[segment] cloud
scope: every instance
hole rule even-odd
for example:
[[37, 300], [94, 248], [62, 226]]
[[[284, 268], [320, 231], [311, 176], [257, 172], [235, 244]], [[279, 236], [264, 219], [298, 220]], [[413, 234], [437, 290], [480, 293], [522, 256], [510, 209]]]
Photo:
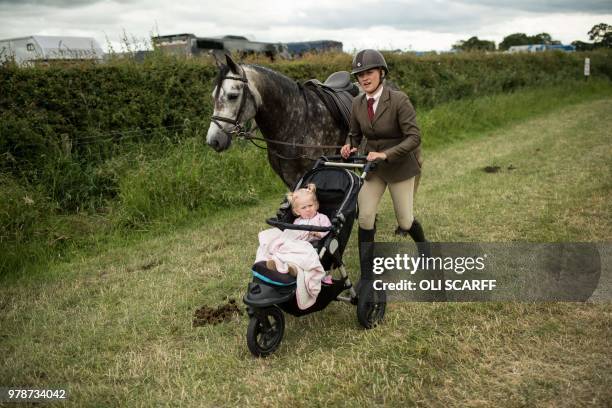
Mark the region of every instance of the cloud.
[[[187, 25], [191, 22], [206, 23], [213, 23], [222, 27], [227, 26], [240, 27], [244, 30], [272, 29], [280, 26], [289, 29], [297, 27], [306, 27], [332, 30], [353, 29], [366, 29], [372, 27], [390, 27], [406, 30], [426, 30], [440, 32], [456, 32], [477, 27], [487, 20], [509, 18], [511, 12], [492, 13], [489, 6], [467, 4], [437, 0], [430, 2], [423, 2], [415, 0], [403, 1], [352, 0], [350, 4], [345, 2], [331, 1], [288, 2], [284, 1], [270, 1], [259, 3], [235, 0], [230, 8], [218, 2], [202, 8], [198, 3], [183, 1], [181, 7], [165, 11], [166, 20], [171, 16], [177, 21], [181, 21]], [[148, 7], [148, 10], [155, 10], [155, 7]]]
[[612, 0], [564, 1], [559, 0], [547, 1], [518, 0], [501, 2], [496, 0], [463, 0], [459, 1], [437, 0], [426, 2], [415, 0], [393, 0], [389, 1], [363, 0], [353, 0], [350, 7], [345, 7], [335, 2], [329, 2], [326, 7], [318, 7], [304, 6], [299, 15], [291, 23], [299, 26], [340, 29], [365, 28], [380, 26], [391, 27], [402, 30], [423, 30], [441, 33], [476, 32], [484, 25], [499, 23], [536, 14], [552, 15], [563, 13], [579, 13], [595, 15], [604, 12], [612, 13]]
[[514, 18], [494, 25], [482, 26], [481, 32], [486, 33], [491, 39], [495, 39], [498, 43], [506, 36], [513, 33], [524, 33], [529, 35], [533, 35], [544, 32], [549, 33], [555, 40], [559, 40], [565, 44], [569, 44], [573, 41], [577, 40], [590, 42], [587, 32], [595, 25], [603, 21], [612, 21], [612, 14], [601, 14], [597, 15], [583, 14], [565, 14], [532, 14], [518, 18]]
[[309, 27], [322, 27], [336, 29], [341, 29], [378, 27], [382, 26], [408, 30], [426, 30], [440, 32], [456, 32], [475, 27], [481, 24], [485, 16], [485, 7], [477, 5], [467, 5], [458, 3], [434, 1], [424, 3], [417, 1], [388, 1], [382, 2], [363, 0], [355, 0], [352, 7], [344, 8], [331, 5], [328, 9], [316, 8], [310, 8], [302, 10], [302, 17], [294, 19], [293, 24]]
[[131, 3], [135, 3], [142, 2], [142, 0], [0, 0], [0, 7], [4, 6], [13, 7], [25, 7], [29, 8], [36, 7], [40, 7], [44, 9], [50, 9], [57, 8], [72, 9], [99, 3], [109, 4], [114, 3], [121, 6], [130, 4]]
[[0, 5], [6, 5], [29, 6], [27, 7], [37, 6], [57, 8], [68, 8], [77, 7], [83, 5], [98, 3], [104, 0], [0, 0]]
[[0, 0], [0, 39], [37, 34], [93, 36], [104, 46], [108, 41], [118, 45], [124, 32], [143, 41], [151, 35], [163, 35], [181, 33], [193, 33], [199, 36], [219, 36], [228, 34], [247, 35], [260, 41], [281, 42], [326, 39], [342, 41], [346, 50], [363, 47], [429, 49], [448, 49], [454, 42], [474, 36], [498, 42], [506, 35], [516, 32], [524, 32], [531, 35], [547, 31], [555, 38], [573, 40], [570, 35], [586, 32], [595, 24], [604, 21], [612, 22], [611, 11], [606, 14], [601, 11], [612, 9], [612, 1], [587, 0], [582, 2], [557, 0], [536, 2], [522, 0], [499, 2], [492, 0], [432, 0], [428, 1], [408, 0], [312, 0], [305, 2], [293, 2], [282, 0], [233, 0], [231, 4], [217, 1], [185, 0], [170, 2], [165, 0]]
[[608, 13], [612, 13], [612, 2], [609, 0], [583, 0], [579, 1], [573, 0], [552, 0], [544, 1], [522, 0], [504, 1], [502, 2], [494, 0], [462, 0], [462, 2], [468, 4], [488, 6], [497, 10], [501, 9], [539, 13], [584, 13], [589, 14]]

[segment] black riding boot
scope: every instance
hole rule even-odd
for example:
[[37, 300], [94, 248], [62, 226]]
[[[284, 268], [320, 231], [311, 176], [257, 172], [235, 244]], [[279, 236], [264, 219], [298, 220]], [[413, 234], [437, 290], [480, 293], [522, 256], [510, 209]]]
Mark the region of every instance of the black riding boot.
[[[364, 288], [372, 284], [373, 278], [373, 273], [372, 269], [373, 263], [373, 246], [376, 229], [367, 230], [359, 227], [358, 234], [358, 240], [360, 267], [360, 277], [355, 288], [358, 295], [362, 297]], [[371, 292], [366, 290], [367, 294]]]
[[367, 230], [360, 227], [358, 231], [359, 251], [361, 279], [372, 280], [373, 246], [376, 229]]
[[[404, 236], [409, 235], [415, 241], [419, 254], [422, 254], [425, 259], [432, 257], [431, 248], [431, 244], [426, 240], [422, 226], [415, 218], [409, 230], [405, 230], [398, 226], [395, 232], [396, 235]], [[441, 290], [429, 292], [428, 294], [427, 300], [445, 302], [447, 298], [444, 284], [441, 285]], [[427, 269], [427, 278], [433, 280], [444, 282], [444, 270], [433, 270]]]

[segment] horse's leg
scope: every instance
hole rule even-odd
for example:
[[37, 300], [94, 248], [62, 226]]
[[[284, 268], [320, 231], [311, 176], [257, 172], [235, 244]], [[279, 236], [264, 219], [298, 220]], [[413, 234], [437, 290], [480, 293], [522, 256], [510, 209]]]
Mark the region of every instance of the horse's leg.
[[314, 164], [314, 161], [306, 159], [297, 159], [293, 161], [292, 165], [289, 170], [290, 176], [294, 181], [293, 185], [309, 170], [311, 169]]
[[291, 189], [300, 178], [313, 166], [314, 162], [310, 160], [304, 159], [293, 159], [289, 160], [279, 160], [281, 169], [281, 171], [279, 174], [287, 186]]
[[281, 179], [288, 188], [292, 187], [294, 182], [294, 178], [292, 178], [292, 173], [287, 171], [286, 167], [287, 167], [284, 163], [272, 149], [268, 148], [267, 152], [268, 156], [268, 160], [271, 166], [274, 171]]
[[282, 171], [282, 177], [285, 182], [289, 188], [293, 188], [295, 184], [302, 175], [303, 173], [303, 168], [301, 164], [300, 165], [301, 160], [297, 159], [292, 159], [294, 160], [289, 160], [285, 161]]

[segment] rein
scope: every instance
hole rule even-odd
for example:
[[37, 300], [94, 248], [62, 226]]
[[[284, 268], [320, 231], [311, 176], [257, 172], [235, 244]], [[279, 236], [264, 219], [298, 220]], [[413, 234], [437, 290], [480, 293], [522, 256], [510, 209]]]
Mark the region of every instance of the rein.
[[[254, 98], [249, 88], [248, 83], [244, 69], [241, 77], [231, 76], [227, 76], [221, 79], [219, 86], [220, 87], [223, 81], [227, 79], [242, 81], [245, 84], [243, 97], [237, 114], [235, 119], [225, 117], [216, 115], [211, 116], [211, 121], [216, 124], [222, 132], [228, 136], [231, 140], [233, 136], [251, 141], [257, 147], [263, 149], [269, 148], [260, 146], [254, 142], [255, 140], [262, 141], [268, 144], [284, 145], [294, 147], [328, 149], [339, 149], [343, 147], [339, 145], [320, 145], [306, 144], [291, 142], [286, 142], [268, 139], [269, 138], [256, 137], [254, 132], [257, 128], [247, 130], [240, 122], [241, 117], [247, 100], [250, 96], [254, 101]], [[292, 158], [283, 156], [272, 150], [271, 153], [280, 158], [286, 160], [306, 159], [315, 160], [304, 155]], [[219, 122], [219, 121], [229, 123], [235, 126], [227, 132]]]
[[290, 142], [285, 142], [272, 140], [265, 138], [258, 137], [252, 136], [252, 132], [244, 132], [244, 136], [241, 136], [246, 140], [258, 140], [263, 141], [267, 143], [286, 145], [294, 147], [313, 148], [320, 148], [325, 149], [330, 148], [343, 148], [339, 145], [321, 145], [305, 144]]

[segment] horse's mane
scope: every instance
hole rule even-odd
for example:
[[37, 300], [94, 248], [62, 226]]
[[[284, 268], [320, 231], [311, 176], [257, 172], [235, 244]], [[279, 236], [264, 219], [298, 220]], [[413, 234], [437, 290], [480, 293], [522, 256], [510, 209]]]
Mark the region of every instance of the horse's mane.
[[276, 95], [282, 95], [286, 96], [293, 95], [303, 95], [304, 90], [300, 82], [287, 76], [282, 73], [260, 65], [251, 64], [247, 66], [260, 74], [260, 77], [267, 78], [268, 82], [273, 84], [273, 86], [267, 86], [266, 89], [272, 92]]
[[[295, 81], [281, 73], [260, 65], [252, 64], [248, 64], [243, 67], [248, 67], [253, 69], [257, 71], [262, 74], [274, 77], [276, 79], [282, 78], [284, 81], [275, 80], [275, 85], [284, 88], [280, 91], [295, 92], [297, 85]], [[221, 82], [230, 72], [229, 66], [225, 64], [221, 66], [219, 71], [214, 81], [213, 85], [216, 89], [215, 99], [217, 99], [219, 95]]]

